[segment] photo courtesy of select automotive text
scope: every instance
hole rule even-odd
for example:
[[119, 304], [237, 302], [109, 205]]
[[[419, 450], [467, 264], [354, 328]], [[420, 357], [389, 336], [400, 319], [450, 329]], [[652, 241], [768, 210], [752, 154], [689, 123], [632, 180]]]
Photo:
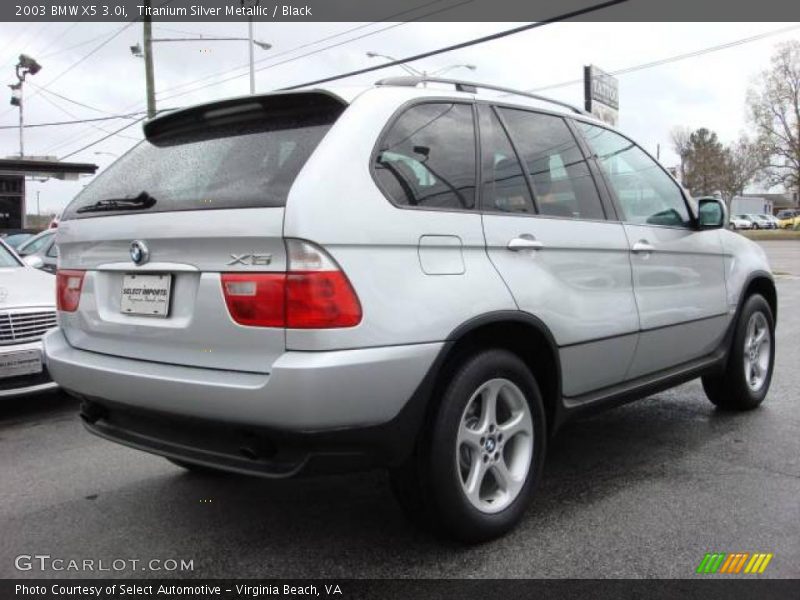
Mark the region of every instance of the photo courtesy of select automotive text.
[[776, 0], [7, 0], [0, 7], [0, 241], [0, 600], [178, 599], [481, 600], [800, 599], [800, 3]]

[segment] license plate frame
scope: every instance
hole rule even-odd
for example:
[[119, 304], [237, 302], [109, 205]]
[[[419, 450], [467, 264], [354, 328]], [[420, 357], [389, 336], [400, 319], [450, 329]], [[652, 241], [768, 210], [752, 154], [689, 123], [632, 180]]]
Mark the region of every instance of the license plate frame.
[[43, 371], [43, 365], [41, 352], [38, 348], [5, 352], [0, 352], [0, 380], [21, 376], [38, 374]]
[[122, 280], [120, 303], [120, 312], [125, 315], [161, 318], [167, 318], [170, 312], [172, 293], [172, 275], [167, 273], [124, 273]]

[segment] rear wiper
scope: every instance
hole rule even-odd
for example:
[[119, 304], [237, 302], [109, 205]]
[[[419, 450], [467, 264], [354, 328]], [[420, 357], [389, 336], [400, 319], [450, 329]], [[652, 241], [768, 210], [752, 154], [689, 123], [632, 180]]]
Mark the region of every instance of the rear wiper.
[[92, 204], [77, 209], [76, 213], [101, 212], [106, 211], [129, 210], [140, 210], [149, 208], [156, 204], [156, 199], [143, 191], [137, 196], [130, 198], [108, 199], [100, 200]]

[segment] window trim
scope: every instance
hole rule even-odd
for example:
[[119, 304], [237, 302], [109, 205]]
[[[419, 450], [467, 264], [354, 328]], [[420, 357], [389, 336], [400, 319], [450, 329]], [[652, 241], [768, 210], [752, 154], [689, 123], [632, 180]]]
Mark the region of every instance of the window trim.
[[[569, 118], [563, 114], [540, 109], [490, 101], [477, 101], [476, 104], [487, 104], [493, 110], [501, 124], [506, 135], [510, 142], [520, 164], [535, 208], [536, 213], [510, 213], [502, 211], [486, 209], [481, 212], [487, 214], [520, 217], [533, 217], [550, 219], [604, 223], [612, 221], [609, 217], [608, 203], [593, 167], [592, 157], [587, 153], [581, 137], [576, 135]], [[526, 162], [522, 159], [521, 155], [500, 109], [505, 109], [503, 108], [540, 115], [544, 115], [561, 119], [574, 140], [583, 159], [586, 163], [599, 200], [603, 218], [585, 218], [567, 217], [556, 215], [546, 215], [539, 212], [539, 207]]]
[[[369, 171], [373, 182], [392, 207], [403, 210], [443, 212], [458, 214], [480, 214], [479, 184], [480, 180], [480, 148], [476, 109], [474, 107], [475, 102], [466, 99], [443, 96], [416, 98], [405, 102], [396, 109], [384, 125], [376, 139], [370, 157]], [[404, 205], [396, 203], [392, 197], [378, 179], [375, 168], [376, 161], [380, 151], [380, 147], [387, 134], [403, 114], [414, 107], [426, 104], [461, 104], [469, 107], [473, 125], [473, 135], [475, 158], [475, 199], [474, 206], [469, 209], [460, 209], [424, 206]]]
[[[474, 110], [478, 133], [480, 166], [479, 173], [479, 189], [478, 208], [482, 214], [497, 214], [511, 216], [539, 216], [538, 206], [528, 173], [526, 171], [525, 164], [520, 157], [519, 152], [513, 140], [509, 134], [506, 126], [499, 112], [494, 105], [487, 102], [476, 102]], [[483, 169], [483, 140], [480, 127], [480, 106], [485, 106], [487, 111], [494, 116], [500, 126], [502, 132], [506, 137], [510, 145], [521, 171], [534, 209], [534, 213], [512, 213], [484, 207], [483, 188], [484, 190]]]
[[634, 226], [655, 227], [680, 230], [698, 230], [697, 218], [688, 201], [685, 191], [679, 182], [665, 169], [661, 163], [634, 140], [614, 128], [603, 123], [572, 117], [568, 117], [574, 121], [585, 123], [585, 124], [609, 131], [625, 139], [642, 152], [664, 173], [678, 190], [690, 219], [690, 225], [671, 225], [630, 222], [626, 220], [624, 208], [621, 203], [615, 189], [600, 163], [598, 155], [594, 152], [586, 139], [582, 130], [576, 124], [575, 128], [591, 153], [590, 159], [595, 163], [599, 173], [603, 179], [620, 222], [626, 225]]

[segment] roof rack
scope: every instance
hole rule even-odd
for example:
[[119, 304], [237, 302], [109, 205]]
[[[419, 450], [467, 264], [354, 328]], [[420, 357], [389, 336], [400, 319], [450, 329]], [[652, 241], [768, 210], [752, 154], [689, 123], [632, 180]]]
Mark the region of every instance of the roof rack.
[[396, 86], [415, 87], [421, 83], [437, 83], [454, 85], [457, 91], [469, 93], [477, 93], [478, 89], [483, 89], [501, 92], [513, 95], [521, 96], [557, 105], [568, 109], [578, 114], [584, 115], [589, 114], [584, 110], [571, 104], [558, 100], [532, 93], [499, 86], [446, 78], [441, 78], [425, 76], [402, 76], [382, 79], [376, 82], [376, 85], [385, 86]]

